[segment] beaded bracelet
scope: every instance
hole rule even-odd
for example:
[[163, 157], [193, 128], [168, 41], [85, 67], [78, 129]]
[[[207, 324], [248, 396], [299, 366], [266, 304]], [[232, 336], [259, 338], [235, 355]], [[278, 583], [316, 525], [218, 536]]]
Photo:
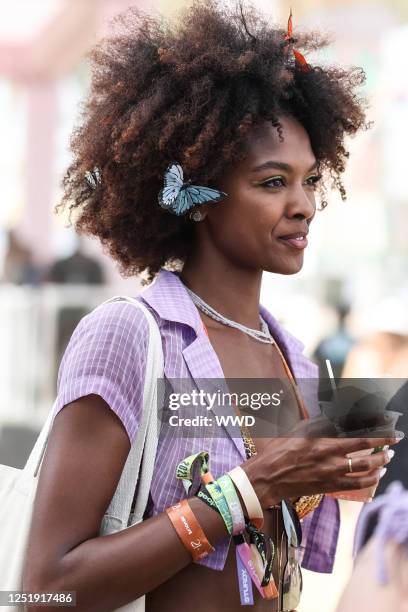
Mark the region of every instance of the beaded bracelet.
[[314, 510], [319, 506], [325, 494], [315, 494], [317, 495], [305, 496], [301, 496], [294, 504], [295, 511], [297, 512], [299, 519], [301, 519]]

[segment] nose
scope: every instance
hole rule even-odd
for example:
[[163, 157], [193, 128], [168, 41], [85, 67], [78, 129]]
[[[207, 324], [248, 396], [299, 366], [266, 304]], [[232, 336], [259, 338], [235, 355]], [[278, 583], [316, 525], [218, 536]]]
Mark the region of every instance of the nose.
[[316, 205], [315, 196], [313, 191], [307, 191], [303, 185], [295, 185], [290, 191], [286, 209], [288, 218], [305, 219], [311, 222], [316, 212]]

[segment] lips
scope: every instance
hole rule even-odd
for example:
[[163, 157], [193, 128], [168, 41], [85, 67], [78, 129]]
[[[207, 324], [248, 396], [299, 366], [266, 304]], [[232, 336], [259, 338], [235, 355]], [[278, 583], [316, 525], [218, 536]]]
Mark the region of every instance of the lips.
[[308, 242], [306, 237], [309, 231], [299, 231], [301, 232], [296, 232], [278, 237], [278, 240], [282, 241], [286, 246], [297, 249], [301, 250], [307, 247]]
[[300, 238], [304, 238], [307, 236], [308, 232], [309, 231], [298, 231], [300, 232], [296, 232], [289, 234], [281, 236], [278, 238], [285, 239], [290, 239], [295, 238], [293, 239]]

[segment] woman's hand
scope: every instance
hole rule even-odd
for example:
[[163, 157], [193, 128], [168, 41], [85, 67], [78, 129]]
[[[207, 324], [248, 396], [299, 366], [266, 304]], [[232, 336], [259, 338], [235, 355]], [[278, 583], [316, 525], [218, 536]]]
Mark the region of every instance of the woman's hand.
[[387, 450], [352, 459], [353, 472], [366, 472], [361, 476], [350, 476], [346, 454], [396, 443], [400, 440], [394, 437], [374, 438], [341, 438], [317, 437], [320, 428], [323, 433], [322, 424], [328, 422], [315, 418], [312, 422], [304, 421], [295, 428], [291, 437], [275, 438], [268, 443], [261, 452], [241, 465], [251, 482], [258, 496], [262, 507], [266, 509], [284, 499], [308, 495], [346, 490], [356, 490], [377, 485], [381, 470], [390, 460]]

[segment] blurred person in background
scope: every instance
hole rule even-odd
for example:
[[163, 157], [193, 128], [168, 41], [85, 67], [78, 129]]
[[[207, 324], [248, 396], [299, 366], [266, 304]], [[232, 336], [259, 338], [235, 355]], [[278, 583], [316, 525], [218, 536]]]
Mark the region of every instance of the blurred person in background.
[[313, 358], [319, 366], [319, 370], [322, 376], [327, 376], [326, 360], [329, 359], [331, 364], [334, 376], [337, 378], [341, 376], [346, 359], [351, 349], [355, 343], [355, 340], [348, 329], [347, 324], [347, 317], [350, 311], [350, 306], [344, 302], [339, 302], [333, 306], [338, 318], [338, 322], [336, 330], [325, 337], [320, 341], [313, 354]]
[[[58, 259], [51, 265], [45, 278], [46, 282], [51, 283], [69, 285], [87, 285], [92, 286], [105, 284], [106, 280], [103, 268], [100, 262], [95, 258], [89, 255], [85, 254], [83, 239], [79, 235], [77, 245], [73, 253], [69, 256], [64, 258]], [[57, 322], [57, 350], [56, 369], [59, 365], [64, 351], [72, 333], [82, 317], [86, 315], [89, 309], [82, 307], [69, 305], [61, 307], [58, 313]]]
[[370, 504], [364, 507], [357, 523], [355, 538], [355, 551], [356, 557], [354, 569], [335, 612], [408, 612], [408, 492], [399, 482], [395, 482], [387, 488], [386, 493], [379, 496]]
[[33, 256], [32, 251], [29, 246], [25, 245], [22, 239], [18, 238], [14, 230], [9, 230], [7, 237], [7, 243], [6, 252], [4, 257], [2, 281], [8, 283], [19, 285], [37, 285], [41, 283], [43, 278], [43, 271], [33, 261]]
[[408, 377], [408, 297], [402, 292], [393, 296], [386, 297], [364, 315], [367, 320], [365, 324], [369, 331], [357, 342], [348, 355], [342, 374], [344, 378], [361, 377], [383, 378], [382, 377], [404, 378]]
[[380, 330], [366, 336], [358, 342], [350, 352], [346, 360], [342, 374], [345, 378], [369, 376], [370, 377], [386, 377], [403, 378], [407, 376], [408, 370], [408, 335], [392, 331]]
[[404, 296], [393, 296], [383, 300], [372, 310], [370, 324], [375, 330], [365, 336], [355, 344], [348, 355], [342, 374], [343, 378], [373, 378], [384, 379], [385, 386], [388, 378], [395, 379], [400, 387], [396, 394], [387, 405], [387, 409], [398, 411], [403, 414], [398, 420], [398, 429], [405, 433], [405, 437], [398, 446], [395, 459], [387, 469], [387, 473], [381, 480], [376, 494], [384, 492], [388, 485], [395, 480], [401, 481], [408, 489], [408, 383], [405, 382], [408, 377], [408, 304]]
[[106, 281], [103, 268], [100, 262], [95, 258], [89, 255], [85, 254], [83, 240], [78, 236], [78, 244], [74, 251], [70, 256], [56, 260], [50, 267], [46, 276], [47, 282], [61, 284], [78, 284], [95, 285], [104, 284]]
[[[388, 404], [387, 409], [399, 412], [403, 415], [398, 418], [398, 429], [404, 432], [405, 437], [398, 446], [394, 461], [388, 467], [386, 473], [380, 482], [377, 490], [377, 494], [382, 494], [391, 482], [396, 481], [400, 481], [408, 489], [408, 382], [403, 382], [404, 379], [401, 379], [401, 386], [397, 392], [392, 398]], [[408, 364], [408, 355], [407, 357], [407, 366]]]

